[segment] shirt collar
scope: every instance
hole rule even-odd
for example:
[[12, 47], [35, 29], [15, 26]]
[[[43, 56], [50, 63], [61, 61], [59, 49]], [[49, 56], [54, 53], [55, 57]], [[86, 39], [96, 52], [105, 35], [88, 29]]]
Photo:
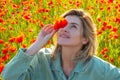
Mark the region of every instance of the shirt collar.
[[[79, 73], [87, 71], [88, 67], [89, 63], [90, 65], [90, 61], [88, 62], [82, 61], [78, 61], [75, 67], [72, 72], [74, 73], [75, 72]], [[61, 72], [62, 71], [61, 60], [60, 51], [57, 56], [56, 60], [53, 60], [52, 63], [52, 70], [60, 71]]]
[[78, 61], [74, 69], [73, 68], [73, 72], [78, 72], [76, 73], [85, 72], [86, 68], [87, 67], [85, 62], [83, 61]]
[[59, 52], [56, 59], [52, 61], [52, 70], [61, 71], [62, 71], [61, 63], [61, 59], [60, 52]]

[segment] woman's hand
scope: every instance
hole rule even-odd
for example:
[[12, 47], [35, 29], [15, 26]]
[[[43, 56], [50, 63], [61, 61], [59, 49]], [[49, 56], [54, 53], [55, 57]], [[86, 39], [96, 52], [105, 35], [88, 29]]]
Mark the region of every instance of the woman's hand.
[[29, 55], [33, 55], [37, 53], [42, 47], [46, 45], [49, 40], [50, 40], [57, 30], [54, 30], [54, 28], [52, 24], [49, 24], [47, 25], [41, 29], [40, 33], [38, 35], [37, 39], [26, 51], [27, 54]]
[[38, 43], [40, 43], [41, 47], [42, 47], [47, 44], [47, 43], [52, 37], [56, 31], [56, 29], [55, 31], [52, 24], [49, 24], [47, 25], [41, 29], [41, 30], [36, 41]]

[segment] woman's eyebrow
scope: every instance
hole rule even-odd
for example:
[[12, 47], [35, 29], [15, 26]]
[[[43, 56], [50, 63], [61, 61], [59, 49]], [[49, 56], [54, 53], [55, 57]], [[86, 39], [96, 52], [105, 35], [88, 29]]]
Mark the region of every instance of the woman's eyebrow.
[[70, 23], [70, 24], [79, 26], [79, 24], [75, 23], [71, 22], [73, 23]]

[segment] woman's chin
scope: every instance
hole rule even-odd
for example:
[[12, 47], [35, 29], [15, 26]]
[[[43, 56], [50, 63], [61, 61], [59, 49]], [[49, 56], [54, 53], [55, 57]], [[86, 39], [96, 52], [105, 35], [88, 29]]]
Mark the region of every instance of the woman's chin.
[[58, 42], [59, 45], [64, 46], [69, 46], [71, 45], [63, 42]]

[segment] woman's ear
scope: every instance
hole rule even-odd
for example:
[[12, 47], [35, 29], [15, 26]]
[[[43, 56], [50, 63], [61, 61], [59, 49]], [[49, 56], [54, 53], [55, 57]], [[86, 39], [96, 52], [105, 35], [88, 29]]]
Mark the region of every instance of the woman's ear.
[[88, 38], [85, 38], [85, 36], [82, 40], [83, 45], [84, 44], [87, 44], [89, 42]]

